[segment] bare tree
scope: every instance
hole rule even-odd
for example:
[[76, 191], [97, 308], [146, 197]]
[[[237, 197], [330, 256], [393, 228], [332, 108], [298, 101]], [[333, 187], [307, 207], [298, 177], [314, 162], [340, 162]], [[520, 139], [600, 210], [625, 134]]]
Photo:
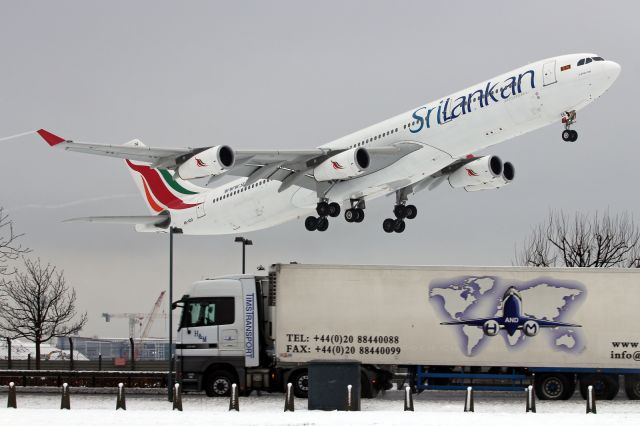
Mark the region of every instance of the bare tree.
[[21, 246], [17, 241], [23, 234], [18, 234], [14, 232], [13, 222], [0, 206], [0, 275], [7, 274], [8, 268], [8, 262], [16, 260], [20, 256], [29, 252], [30, 250]]
[[610, 215], [609, 212], [597, 213], [591, 217], [583, 214], [575, 214], [572, 218], [562, 212], [551, 211], [545, 224], [539, 225], [533, 229], [531, 234], [517, 253], [515, 263], [522, 265], [547, 267], [552, 266], [583, 267], [640, 267], [640, 232], [632, 217], [627, 214]]
[[0, 327], [12, 338], [22, 337], [35, 343], [36, 349], [36, 369], [40, 369], [40, 345], [58, 336], [66, 336], [77, 333], [86, 324], [87, 318], [86, 312], [82, 314], [78, 320], [74, 320], [76, 313], [76, 294], [74, 289], [67, 286], [63, 273], [50, 264], [42, 265], [39, 259], [34, 261], [24, 258], [24, 271], [16, 269], [14, 274], [3, 280], [0, 290]]

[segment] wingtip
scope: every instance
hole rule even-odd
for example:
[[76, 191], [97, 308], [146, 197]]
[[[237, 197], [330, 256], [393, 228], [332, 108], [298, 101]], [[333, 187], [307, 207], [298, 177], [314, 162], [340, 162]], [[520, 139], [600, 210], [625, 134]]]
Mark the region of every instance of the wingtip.
[[65, 139], [58, 136], [44, 129], [40, 129], [36, 131], [50, 146], [54, 146], [59, 144], [66, 141], [65, 140]]

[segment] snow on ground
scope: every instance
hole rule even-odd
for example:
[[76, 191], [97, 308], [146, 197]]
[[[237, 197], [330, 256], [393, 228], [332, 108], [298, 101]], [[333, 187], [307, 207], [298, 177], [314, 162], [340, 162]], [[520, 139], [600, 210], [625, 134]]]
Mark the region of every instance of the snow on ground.
[[[362, 400], [362, 412], [339, 412], [307, 411], [306, 400], [296, 399], [296, 411], [284, 413], [284, 395], [270, 394], [240, 398], [240, 412], [228, 412], [228, 399], [207, 398], [201, 395], [185, 395], [183, 399], [184, 412], [173, 411], [165, 395], [127, 395], [127, 412], [115, 411], [115, 395], [101, 395], [71, 394], [71, 411], [59, 410], [60, 394], [26, 394], [18, 388], [18, 410], [0, 408], [0, 424], [13, 424], [59, 426], [91, 426], [124, 424], [149, 425], [156, 426], [186, 424], [230, 425], [452, 425], [473, 423], [479, 425], [552, 425], [561, 424], [565, 426], [578, 425], [583, 426], [609, 424], [624, 425], [640, 425], [640, 401], [628, 401], [622, 394], [615, 401], [597, 401], [598, 415], [585, 414], [585, 402], [576, 395], [571, 401], [553, 402], [537, 401], [537, 414], [525, 413], [524, 394], [502, 393], [476, 393], [474, 413], [464, 413], [464, 392], [426, 392], [414, 397], [415, 412], [403, 412], [403, 392], [392, 391], [374, 400]], [[5, 406], [6, 393], [0, 393], [1, 406]]]
[[[31, 359], [35, 359], [36, 353], [35, 343], [22, 339], [14, 339], [11, 343], [11, 354], [13, 360], [21, 359], [26, 360], [31, 353]], [[49, 343], [42, 343], [40, 348], [41, 354], [41, 359], [60, 360], [66, 360], [70, 359], [70, 350], [61, 350]], [[0, 341], [0, 359], [8, 359], [8, 348], [5, 338]], [[82, 361], [88, 359], [87, 357], [76, 350], [74, 350], [74, 359]]]

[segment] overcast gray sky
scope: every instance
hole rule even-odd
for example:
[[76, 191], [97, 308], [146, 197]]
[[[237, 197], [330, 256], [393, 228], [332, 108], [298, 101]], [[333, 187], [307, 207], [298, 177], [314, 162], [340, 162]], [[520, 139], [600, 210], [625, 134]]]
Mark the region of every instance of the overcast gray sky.
[[[137, 137], [148, 145], [164, 147], [203, 146], [224, 143], [236, 148], [310, 148], [529, 62], [566, 53], [593, 52], [622, 64], [622, 74], [610, 92], [578, 114], [578, 143], [562, 143], [560, 123], [509, 141], [486, 151], [516, 164], [516, 181], [506, 189], [469, 193], [443, 186], [412, 198], [420, 213], [403, 234], [384, 234], [380, 223], [392, 213], [392, 197], [369, 202], [365, 221], [360, 226], [333, 219], [328, 233], [308, 233], [301, 220], [247, 235], [256, 244], [248, 249], [248, 269], [277, 262], [510, 265], [517, 245], [551, 208], [585, 212], [608, 208], [614, 212], [637, 212], [640, 202], [636, 194], [638, 146], [636, 104], [639, 95], [638, 8], [634, 2], [568, 1], [515, 2], [511, 1], [214, 2], [112, 1], [0, 1], [0, 137], [42, 128], [75, 140], [120, 144]], [[127, 336], [126, 322], [103, 323], [101, 312], [148, 312], [160, 291], [167, 288], [167, 235], [136, 234], [130, 227], [61, 223], [66, 217], [148, 213], [124, 165], [118, 160], [52, 150], [34, 135], [0, 143], [0, 203], [11, 215], [35, 255], [64, 269], [69, 282], [77, 289], [80, 307], [90, 312], [85, 335]], [[176, 236], [176, 299], [194, 279], [240, 271], [240, 249], [231, 236], [196, 237]], [[153, 334], [165, 333], [160, 323]]]

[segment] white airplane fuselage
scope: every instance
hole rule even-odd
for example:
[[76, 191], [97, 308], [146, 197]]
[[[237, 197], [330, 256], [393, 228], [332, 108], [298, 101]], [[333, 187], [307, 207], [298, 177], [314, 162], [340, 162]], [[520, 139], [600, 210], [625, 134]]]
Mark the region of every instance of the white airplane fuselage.
[[[621, 68], [615, 62], [601, 60], [577, 67], [579, 59], [598, 56], [594, 54], [572, 54], [542, 60], [516, 69], [416, 108], [326, 144], [319, 148], [344, 149], [360, 146], [370, 148], [390, 146], [399, 142], [419, 144], [423, 146], [381, 170], [334, 184], [325, 196], [330, 200], [347, 207], [353, 199], [370, 200], [396, 191], [424, 179], [469, 154], [550, 124], [559, 123], [564, 113], [582, 109], [603, 94], [618, 76]], [[293, 186], [279, 193], [281, 182], [262, 180], [244, 189], [245, 178], [240, 178], [229, 183], [203, 192], [188, 199], [194, 203], [201, 203], [198, 207], [171, 211], [171, 226], [181, 228], [184, 234], [202, 235], [240, 233], [268, 228], [309, 214], [315, 209], [318, 197], [315, 191]]]

